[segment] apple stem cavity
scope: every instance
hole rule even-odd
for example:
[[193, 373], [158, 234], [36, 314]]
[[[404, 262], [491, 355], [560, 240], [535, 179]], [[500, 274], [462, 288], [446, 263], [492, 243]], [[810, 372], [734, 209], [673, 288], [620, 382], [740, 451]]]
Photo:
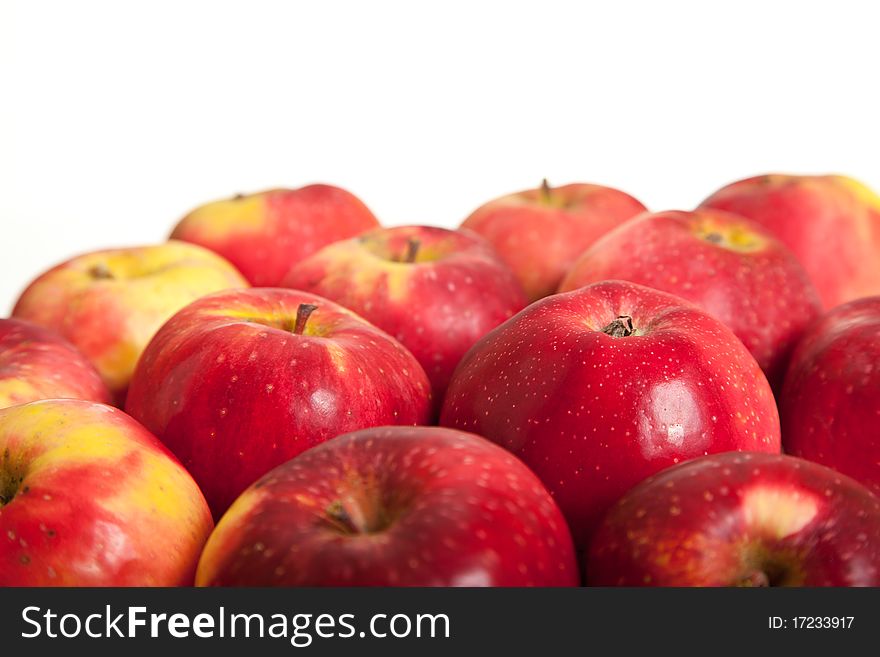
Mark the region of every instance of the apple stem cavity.
[[99, 280], [110, 280], [114, 279], [114, 275], [105, 263], [97, 263], [88, 270], [88, 274], [94, 279]]
[[341, 500], [335, 500], [326, 509], [326, 514], [335, 528], [347, 534], [370, 534], [381, 530], [387, 525], [378, 518], [368, 518], [361, 506], [356, 503], [346, 504]]
[[632, 317], [628, 315], [620, 315], [614, 320], [601, 330], [602, 332], [613, 337], [628, 337], [634, 333], [634, 329]]
[[16, 497], [23, 482], [23, 478], [0, 473], [0, 509], [11, 502]]
[[410, 264], [415, 263], [421, 244], [419, 240], [410, 237], [407, 241], [407, 250], [403, 262]]
[[307, 322], [310, 316], [318, 307], [318, 306], [314, 304], [303, 303], [298, 306], [295, 324], [292, 332], [298, 335], [302, 335], [306, 327]]

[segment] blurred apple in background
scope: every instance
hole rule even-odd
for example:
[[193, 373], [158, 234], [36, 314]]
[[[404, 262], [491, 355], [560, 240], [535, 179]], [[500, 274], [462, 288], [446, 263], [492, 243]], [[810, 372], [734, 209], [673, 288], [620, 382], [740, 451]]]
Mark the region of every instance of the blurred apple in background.
[[880, 294], [880, 198], [865, 185], [853, 179], [837, 175], [811, 176], [773, 174], [753, 177], [733, 183], [716, 192], [703, 202], [701, 207], [730, 211], [761, 223], [789, 247], [802, 264], [812, 279], [827, 309], [858, 297]]
[[315, 295], [275, 288], [256, 288], [212, 294], [189, 305], [167, 322], [147, 347], [134, 374], [125, 409], [161, 439], [174, 452], [199, 483], [217, 519], [246, 487], [272, 468], [307, 449], [341, 433], [365, 427], [394, 424], [414, 425], [428, 422], [431, 406], [430, 386], [424, 372], [412, 355], [398, 342], [347, 309]]
[[807, 332], [793, 356], [780, 404], [784, 447], [788, 453], [827, 465], [860, 481], [880, 494], [880, 295], [853, 301], [831, 310]]
[[213, 202], [201, 206], [186, 215], [173, 230], [171, 237], [204, 246], [222, 255], [235, 265], [254, 286], [276, 286], [292, 265], [331, 242], [349, 238], [379, 225], [377, 220], [367, 207], [352, 194], [335, 186], [316, 184], [296, 189], [275, 189]]
[[821, 301], [807, 274], [790, 251], [761, 226], [738, 216], [719, 211], [703, 210], [695, 212], [672, 211], [641, 215], [600, 238], [581, 256], [561, 284], [560, 291], [567, 291], [606, 279], [623, 279], [675, 294], [695, 303], [723, 322], [745, 344], [767, 376], [775, 392], [780, 389], [791, 352], [808, 324], [821, 314]]
[[475, 231], [487, 239], [511, 268], [521, 283], [530, 301], [555, 293], [561, 280], [580, 254], [604, 233], [647, 209], [638, 200], [619, 190], [594, 184], [577, 183], [551, 188], [545, 179], [541, 187], [504, 196], [489, 202], [477, 209], [462, 223], [461, 228]]
[[369, 429], [337, 437], [281, 465], [248, 489], [232, 506], [210, 538], [199, 564], [197, 584], [221, 586], [578, 586], [580, 578], [569, 531], [558, 508], [536, 476], [508, 452], [475, 435], [434, 427], [384, 427]]
[[487, 335], [464, 357], [449, 386], [440, 424], [482, 435], [514, 452], [541, 478], [566, 516], [577, 546], [583, 548], [604, 511], [624, 492], [649, 475], [677, 463], [709, 453], [733, 450], [780, 451], [779, 421], [772, 392], [760, 368], [744, 346], [720, 321], [679, 297], [628, 282], [608, 281], [546, 298], [530, 306]]
[[71, 344], [52, 331], [25, 321], [14, 319], [0, 319], [0, 408], [42, 399], [59, 398], [72, 398], [109, 403], [111, 397], [99, 374], [87, 359]]
[[225, 289], [245, 287], [247, 283], [231, 264], [212, 252], [194, 245], [174, 241], [159, 245], [98, 251], [76, 257], [49, 270], [34, 280], [20, 296], [13, 311], [13, 316], [54, 330], [73, 344], [91, 361], [119, 403], [123, 401], [132, 372], [143, 349], [162, 324], [179, 309], [203, 295]]
[[786, 455], [728, 453], [703, 457], [664, 471], [632, 489], [608, 512], [592, 543], [586, 567], [588, 584], [605, 586], [880, 586], [880, 500], [859, 483], [826, 467]]
[[436, 402], [440, 403], [453, 371], [463, 355], [479, 338], [524, 307], [527, 302], [518, 281], [485, 240], [470, 233], [426, 226], [408, 226], [376, 230], [352, 239], [331, 244], [293, 267], [283, 281], [283, 286], [315, 293], [337, 302], [359, 314], [397, 339], [412, 352], [428, 374]]
[[176, 586], [192, 584], [199, 554], [213, 526], [208, 506], [191, 477], [156, 438], [119, 410], [104, 405], [77, 400], [47, 400], [0, 409], [0, 586]]

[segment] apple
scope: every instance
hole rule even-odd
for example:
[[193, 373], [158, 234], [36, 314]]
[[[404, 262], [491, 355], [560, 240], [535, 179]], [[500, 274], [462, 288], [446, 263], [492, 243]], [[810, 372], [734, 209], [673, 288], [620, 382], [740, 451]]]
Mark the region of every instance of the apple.
[[0, 408], [47, 398], [72, 398], [109, 403], [111, 396], [98, 373], [87, 359], [68, 342], [52, 331], [27, 322], [15, 319], [0, 319]]
[[245, 287], [247, 283], [233, 266], [215, 254], [198, 246], [173, 241], [161, 245], [97, 251], [76, 257], [52, 268], [35, 279], [24, 291], [14, 307], [13, 316], [54, 330], [74, 345], [94, 365], [113, 394], [118, 405], [122, 405], [130, 378], [140, 354], [158, 328], [180, 308], [203, 295], [223, 289]]
[[235, 265], [254, 286], [277, 286], [292, 264], [308, 256], [329, 243], [354, 236], [379, 225], [374, 215], [356, 196], [340, 188], [321, 183], [296, 189], [276, 189], [215, 201], [198, 207], [185, 216], [173, 230], [171, 237], [204, 246], [222, 255]]
[[504, 446], [524, 461], [545, 483], [567, 519], [577, 546], [583, 548], [604, 511], [634, 484], [668, 466], [709, 453], [735, 450], [780, 451], [779, 421], [772, 392], [759, 366], [741, 342], [718, 320], [682, 298], [624, 281], [606, 281], [546, 298], [526, 308], [479, 341], [462, 360], [449, 386], [440, 419], [442, 425], [476, 433]]
[[474, 234], [426, 226], [405, 226], [371, 231], [353, 239], [333, 243], [295, 265], [282, 282], [283, 286], [312, 292], [330, 299], [354, 311], [393, 336], [410, 350], [428, 374], [436, 403], [441, 401], [453, 371], [463, 355], [480, 337], [523, 308], [526, 300], [518, 281], [486, 241]]
[[347, 309], [315, 295], [277, 288], [257, 288], [217, 293], [194, 302], [169, 319], [146, 348], [134, 374], [125, 409], [164, 442], [194, 476], [217, 519], [244, 489], [265, 473], [308, 448], [347, 431], [386, 424], [423, 425], [430, 417], [431, 397], [427, 376], [412, 355], [398, 342]]
[[730, 211], [761, 223], [787, 245], [803, 265], [815, 284], [826, 309], [859, 297], [880, 294], [880, 198], [864, 184], [850, 178], [835, 175], [809, 176], [770, 174], [750, 178], [733, 183], [716, 192], [703, 202], [701, 207]]
[[830, 311], [809, 329], [795, 351], [786, 379], [780, 406], [785, 452], [823, 464], [855, 478], [880, 495], [880, 295], [849, 302]]
[[821, 301], [807, 274], [792, 253], [763, 227], [738, 216], [719, 211], [702, 210], [694, 212], [672, 211], [641, 215], [603, 236], [582, 255], [560, 285], [560, 291], [569, 291], [600, 280], [623, 279], [674, 294], [693, 302], [719, 319], [744, 343], [765, 373], [775, 392], [780, 389], [791, 351], [806, 328], [821, 312]]
[[435, 427], [377, 427], [336, 437], [277, 467], [240, 495], [209, 539], [198, 566], [197, 584], [219, 586], [578, 586], [580, 578], [571, 538], [561, 513], [539, 480], [518, 460], [501, 448], [473, 434]]
[[603, 586], [880, 586], [880, 500], [861, 484], [826, 467], [787, 455], [752, 453], [726, 453], [702, 457], [661, 472], [632, 489], [607, 513], [591, 544], [586, 564], [588, 584]]
[[0, 586], [176, 586], [192, 584], [199, 555], [213, 527], [208, 506], [192, 478], [157, 439], [131, 418], [113, 407], [87, 401], [67, 399], [37, 401], [0, 410]]
[[461, 228], [477, 232], [490, 242], [519, 279], [530, 302], [554, 293], [563, 277], [581, 253], [604, 233], [645, 210], [645, 206], [628, 194], [613, 188], [593, 184], [577, 183], [551, 188], [545, 179], [540, 188], [523, 191], [495, 199], [478, 208], [462, 223]]

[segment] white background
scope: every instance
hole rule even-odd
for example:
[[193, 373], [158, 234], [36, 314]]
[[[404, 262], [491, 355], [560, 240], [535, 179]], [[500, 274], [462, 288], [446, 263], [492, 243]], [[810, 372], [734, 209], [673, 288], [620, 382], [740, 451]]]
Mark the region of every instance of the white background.
[[655, 209], [691, 207], [715, 188], [735, 178], [770, 171], [848, 173], [880, 188], [880, 22], [873, 2], [543, 2], [212, 1], [0, 1], [0, 314], [8, 310], [22, 287], [38, 272], [79, 251], [163, 240], [177, 219], [194, 205], [238, 192], [321, 181], [342, 185], [362, 197], [385, 223], [433, 223], [453, 227], [478, 204], [502, 193], [536, 185], [544, 175], [557, 184], [576, 180], [618, 185]]

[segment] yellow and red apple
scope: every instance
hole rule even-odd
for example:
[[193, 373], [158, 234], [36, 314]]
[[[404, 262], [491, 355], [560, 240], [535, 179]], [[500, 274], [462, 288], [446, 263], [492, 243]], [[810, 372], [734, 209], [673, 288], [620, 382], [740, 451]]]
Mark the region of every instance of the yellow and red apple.
[[554, 293], [563, 277], [581, 253], [604, 233], [647, 209], [637, 199], [617, 189], [593, 184], [577, 183], [551, 188], [545, 180], [541, 187], [504, 196], [489, 202], [477, 209], [460, 226], [478, 233], [492, 244], [520, 281], [530, 302]]
[[0, 410], [0, 586], [172, 586], [192, 584], [201, 549], [213, 527], [208, 506], [190, 475], [154, 436], [121, 411], [106, 405], [78, 400], [43, 400]]
[[200, 206], [185, 216], [173, 230], [171, 237], [200, 245], [219, 253], [235, 265], [254, 286], [277, 286], [292, 264], [332, 242], [349, 238], [379, 225], [374, 215], [357, 197], [343, 189], [331, 185], [315, 184], [296, 189], [275, 189], [213, 202]]
[[224, 289], [246, 287], [248, 283], [231, 264], [207, 249], [177, 240], [160, 245], [99, 251], [75, 257], [47, 271], [32, 282], [19, 298], [13, 311], [13, 316], [54, 330], [78, 348], [94, 365], [118, 402], [122, 402], [135, 365], [143, 349], [161, 325], [179, 309], [201, 296]]

